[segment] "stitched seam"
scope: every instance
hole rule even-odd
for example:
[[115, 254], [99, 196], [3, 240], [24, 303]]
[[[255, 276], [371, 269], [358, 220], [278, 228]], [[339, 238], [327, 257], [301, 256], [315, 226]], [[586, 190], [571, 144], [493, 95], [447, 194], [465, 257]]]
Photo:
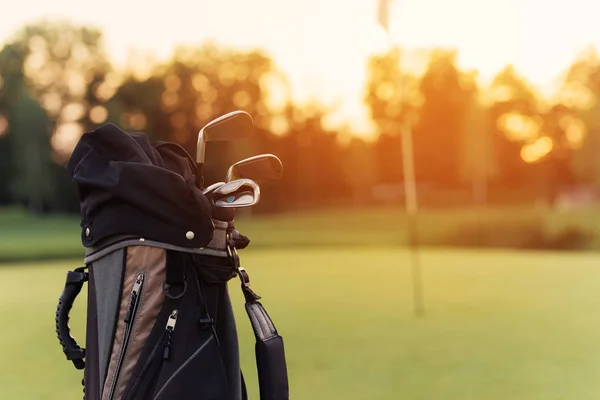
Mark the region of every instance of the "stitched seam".
[[215, 336], [212, 336], [204, 342], [185, 362], [181, 365], [162, 387], [156, 395], [153, 400], [158, 399], [161, 394], [164, 390], [171, 382], [187, 365], [190, 362], [213, 340]]

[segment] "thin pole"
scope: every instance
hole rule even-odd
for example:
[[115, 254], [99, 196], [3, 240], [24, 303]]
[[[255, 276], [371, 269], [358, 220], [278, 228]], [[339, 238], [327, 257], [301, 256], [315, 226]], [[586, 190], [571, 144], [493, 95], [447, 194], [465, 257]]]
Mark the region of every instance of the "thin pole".
[[[413, 150], [412, 129], [409, 121], [403, 121], [401, 129], [401, 144], [402, 151], [405, 203], [407, 214], [408, 245], [411, 258], [411, 271], [413, 295], [413, 310], [414, 316], [419, 317], [424, 316], [425, 312], [424, 301], [424, 295], [420, 257], [419, 251], [418, 230], [418, 221], [417, 217], [418, 209], [418, 200], [417, 196]], [[392, 40], [389, 26], [385, 29], [387, 38], [388, 50], [392, 51]]]
[[404, 183], [405, 199], [407, 215], [408, 241], [409, 250], [411, 257], [411, 270], [413, 289], [413, 311], [415, 316], [419, 317], [425, 314], [420, 256], [419, 251], [418, 218], [417, 220], [418, 206], [415, 177], [413, 151], [412, 134], [411, 126], [407, 124], [403, 124], [402, 133], [402, 154], [404, 177]]

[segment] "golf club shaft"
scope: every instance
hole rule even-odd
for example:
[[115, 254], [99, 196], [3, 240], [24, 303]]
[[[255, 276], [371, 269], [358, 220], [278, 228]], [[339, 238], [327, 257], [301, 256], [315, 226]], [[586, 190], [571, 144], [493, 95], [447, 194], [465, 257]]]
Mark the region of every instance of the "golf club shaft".
[[197, 163], [196, 182], [196, 186], [200, 189], [202, 190], [204, 188], [203, 169], [203, 163], [199, 163], [198, 165]]

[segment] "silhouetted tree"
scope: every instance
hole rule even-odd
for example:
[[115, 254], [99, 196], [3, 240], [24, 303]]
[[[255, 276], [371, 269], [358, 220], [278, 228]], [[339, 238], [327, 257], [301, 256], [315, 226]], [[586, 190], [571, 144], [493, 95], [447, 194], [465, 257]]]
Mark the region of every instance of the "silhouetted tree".
[[600, 185], [600, 159], [598, 155], [600, 151], [600, 58], [595, 49], [588, 49], [579, 56], [569, 68], [565, 77], [559, 98], [558, 103], [568, 110], [558, 122], [564, 132], [565, 138], [571, 149], [571, 160], [573, 171], [578, 181], [590, 184]]
[[7, 122], [6, 139], [10, 143], [11, 167], [8, 186], [14, 199], [27, 203], [32, 211], [39, 212], [60, 203], [55, 197], [63, 194], [54, 192], [52, 160], [61, 164], [65, 162], [80, 136], [90, 124], [104, 120], [106, 112], [100, 104], [110, 96], [106, 81], [109, 65], [101, 49], [101, 34], [97, 30], [75, 26], [65, 22], [54, 22], [43, 21], [23, 27], [14, 35], [0, 53], [0, 73], [4, 82], [0, 101]]
[[302, 205], [335, 204], [351, 196], [351, 189], [347, 178], [342, 169], [342, 151], [336, 133], [325, 128], [323, 121], [328, 112], [315, 104], [300, 108], [288, 103], [285, 113], [288, 126], [287, 132], [280, 138], [279, 155], [282, 160], [286, 172], [282, 185], [277, 184], [286, 195], [288, 201], [293, 200]]
[[419, 88], [423, 101], [422, 107], [419, 111], [419, 121], [415, 128], [414, 140], [416, 176], [421, 180], [432, 183], [439, 187], [456, 187], [460, 182], [465, 129], [467, 125], [467, 114], [473, 98], [476, 94], [477, 90], [473, 77], [458, 70], [455, 64], [456, 52], [436, 51], [432, 55], [428, 68], [421, 80]]
[[365, 91], [365, 101], [369, 109], [369, 113], [378, 130], [378, 140], [374, 146], [377, 182], [384, 183], [400, 182], [403, 178], [402, 163], [402, 143], [400, 135], [404, 124], [413, 124], [420, 101], [418, 90], [418, 80], [401, 70], [400, 66], [401, 58], [401, 51], [396, 48], [386, 54], [370, 58], [368, 65], [368, 73]]
[[538, 139], [543, 120], [540, 114], [537, 95], [524, 79], [518, 75], [512, 66], [506, 66], [494, 79], [490, 88], [492, 100], [490, 108], [490, 121], [492, 125], [494, 150], [498, 161], [499, 183], [504, 187], [521, 187], [535, 182], [535, 173], [530, 165], [543, 156], [544, 149], [543, 142], [538, 143], [538, 147], [523, 147], [529, 145], [534, 146]]
[[3, 179], [5, 196], [15, 202], [25, 204], [32, 213], [40, 213], [44, 211], [45, 207], [51, 200], [53, 193], [52, 179], [49, 173], [52, 164], [50, 140], [48, 129], [48, 120], [45, 112], [33, 97], [24, 81], [23, 66], [23, 58], [16, 46], [7, 45], [0, 52], [0, 72], [3, 83], [0, 92], [0, 120], [3, 136], [2, 142], [7, 158], [2, 162], [5, 169]]
[[490, 124], [490, 111], [483, 103], [480, 96], [473, 95], [470, 100], [466, 110], [465, 121], [462, 136], [462, 142], [460, 158], [461, 160], [461, 177], [463, 181], [471, 184], [473, 203], [483, 205], [488, 201], [488, 190], [490, 183], [497, 177], [498, 169], [498, 161], [493, 147], [492, 136], [492, 127]]
[[42, 21], [24, 26], [13, 36], [10, 46], [19, 54], [16, 58], [22, 61], [21, 67], [24, 81], [32, 95], [41, 105], [50, 119], [49, 129], [56, 160], [64, 163], [81, 134], [92, 125], [103, 121], [107, 116], [101, 104], [110, 98], [119, 82], [115, 82], [115, 78], [109, 74], [111, 67], [102, 48], [102, 35], [100, 31], [92, 28], [77, 26], [64, 21]]
[[223, 180], [227, 167], [235, 161], [255, 154], [257, 141], [267, 135], [270, 122], [270, 111], [266, 103], [268, 89], [264, 84], [265, 78], [276, 72], [273, 62], [261, 52], [243, 52], [221, 49], [209, 44], [198, 48], [178, 48], [168, 62], [156, 66], [151, 77], [141, 81], [132, 74], [127, 75], [108, 106], [118, 125], [124, 129], [142, 130], [149, 133], [153, 140], [169, 140], [184, 146], [191, 155], [195, 156], [197, 133], [207, 122], [226, 113], [236, 110], [244, 110], [253, 117], [256, 128], [252, 139], [235, 142], [208, 143], [205, 173], [207, 183]]

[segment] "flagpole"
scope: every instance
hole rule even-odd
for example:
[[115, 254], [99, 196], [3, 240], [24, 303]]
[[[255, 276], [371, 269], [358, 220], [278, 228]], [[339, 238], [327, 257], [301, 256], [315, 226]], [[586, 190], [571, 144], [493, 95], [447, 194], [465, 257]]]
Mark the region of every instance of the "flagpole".
[[[411, 123], [409, 118], [405, 118], [401, 123], [401, 144], [403, 168], [405, 203], [407, 215], [408, 245], [411, 258], [411, 272], [413, 291], [413, 312], [416, 317], [420, 317], [425, 314], [423, 289], [418, 237], [418, 218], [417, 220], [418, 206], [413, 151], [412, 130]], [[391, 33], [389, 27], [389, 4], [390, 0], [379, 0], [379, 13], [378, 18], [379, 22], [385, 29], [387, 40], [388, 51], [392, 51], [392, 42]]]
[[413, 304], [415, 316], [419, 317], [424, 315], [425, 311], [424, 307], [422, 278], [418, 236], [418, 220], [417, 218], [418, 206], [414, 167], [412, 135], [412, 130], [409, 122], [402, 125], [402, 151], [404, 178], [405, 200], [407, 213], [408, 243], [412, 261], [411, 266], [413, 289]]

